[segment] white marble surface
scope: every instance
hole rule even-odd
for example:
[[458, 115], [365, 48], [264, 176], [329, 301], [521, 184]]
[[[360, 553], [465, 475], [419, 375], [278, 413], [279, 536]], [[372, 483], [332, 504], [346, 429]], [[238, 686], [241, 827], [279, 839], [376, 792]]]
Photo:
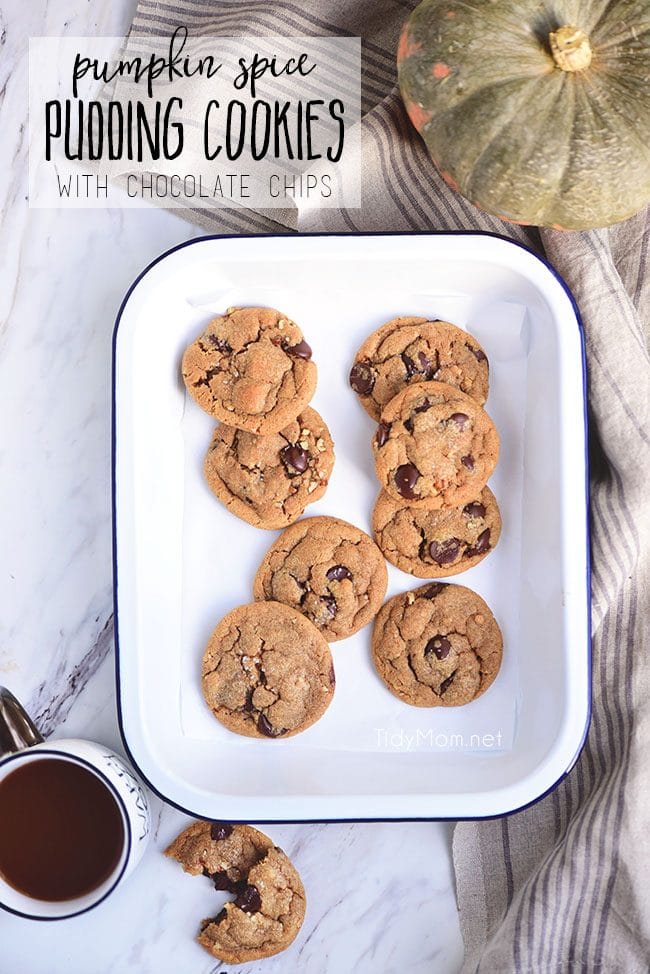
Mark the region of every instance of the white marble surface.
[[[133, 0], [5, 0], [0, 9], [0, 214], [0, 606], [0, 680], [26, 703], [46, 736], [84, 736], [121, 749], [116, 717], [112, 644], [110, 482], [110, 342], [115, 313], [125, 290], [143, 266], [163, 250], [198, 233], [194, 227], [173, 214], [156, 211], [29, 211], [27, 204], [27, 39], [30, 34], [121, 34], [129, 23]], [[446, 824], [377, 824], [267, 827], [267, 831], [289, 852], [303, 876], [309, 899], [307, 918], [298, 940], [285, 955], [243, 967], [245, 971], [362, 974], [454, 974], [461, 964], [462, 952], [450, 871], [450, 828]], [[129, 971], [156, 974], [206, 974], [233, 969], [218, 963], [193, 942], [200, 918], [215, 911], [215, 894], [208, 883], [190, 878], [161, 856], [161, 850], [189, 819], [154, 799], [156, 826], [154, 840], [137, 872], [105, 903], [87, 916], [54, 924], [39, 924], [0, 913], [0, 971], [4, 974], [122, 974]]]

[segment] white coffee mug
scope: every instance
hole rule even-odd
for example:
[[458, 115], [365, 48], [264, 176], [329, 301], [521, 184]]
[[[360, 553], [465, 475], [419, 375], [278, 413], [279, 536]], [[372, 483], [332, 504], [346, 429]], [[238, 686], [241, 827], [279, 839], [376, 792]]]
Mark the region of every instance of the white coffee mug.
[[133, 870], [141, 859], [149, 839], [151, 824], [149, 803], [143, 787], [121, 757], [102, 745], [88, 741], [75, 739], [44, 740], [23, 708], [9, 691], [0, 686], [0, 782], [19, 766], [28, 761], [53, 759], [69, 761], [91, 772], [101, 781], [112, 796], [121, 815], [124, 839], [119, 861], [111, 874], [95, 889], [77, 898], [63, 901], [48, 901], [36, 899], [21, 892], [13, 887], [0, 875], [0, 908], [30, 919], [46, 920], [65, 919], [87, 912], [103, 902]]

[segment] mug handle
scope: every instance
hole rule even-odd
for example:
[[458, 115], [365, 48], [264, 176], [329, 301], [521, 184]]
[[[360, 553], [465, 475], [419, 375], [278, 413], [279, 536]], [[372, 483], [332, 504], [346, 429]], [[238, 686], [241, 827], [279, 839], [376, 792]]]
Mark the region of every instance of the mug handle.
[[43, 742], [44, 739], [22, 706], [9, 690], [0, 686], [0, 758]]

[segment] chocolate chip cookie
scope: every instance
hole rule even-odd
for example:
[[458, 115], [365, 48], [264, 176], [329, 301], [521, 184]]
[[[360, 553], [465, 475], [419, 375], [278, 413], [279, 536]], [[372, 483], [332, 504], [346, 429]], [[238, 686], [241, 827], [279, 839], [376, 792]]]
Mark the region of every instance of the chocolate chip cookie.
[[385, 595], [387, 584], [387, 569], [380, 551], [370, 537], [354, 525], [334, 517], [315, 517], [301, 520], [286, 530], [267, 552], [254, 580], [254, 595], [256, 599], [276, 599], [302, 612], [330, 642], [346, 638], [363, 627], [374, 617]]
[[311, 400], [315, 390], [317, 378], [316, 366], [311, 360], [311, 350], [298, 326], [278, 311], [268, 308], [231, 308], [225, 314], [210, 321], [204, 331], [185, 351], [182, 361], [182, 375], [188, 392], [203, 410], [227, 424], [253, 433], [266, 434], [277, 432], [289, 424]]
[[205, 477], [210, 488], [232, 513], [256, 527], [271, 529], [284, 528], [298, 519], [308, 504], [319, 499], [325, 493], [334, 463], [334, 447], [328, 428], [319, 414], [312, 408], [306, 407], [297, 418], [277, 433], [260, 436], [223, 424], [216, 428], [204, 465]]
[[375, 540], [388, 561], [402, 570], [420, 578], [440, 578], [464, 572], [484, 559], [497, 544], [501, 530], [501, 518], [496, 498], [486, 486], [474, 499], [460, 507], [434, 510], [405, 506], [405, 502], [396, 502], [383, 491], [379, 495], [373, 513], [373, 529]]
[[373, 659], [379, 676], [391, 692], [408, 704], [425, 707], [464, 705], [477, 698], [493, 683], [501, 664], [503, 643], [500, 629], [490, 610], [482, 598], [464, 586], [435, 582], [394, 597], [383, 605], [375, 622], [372, 640]]
[[449, 384], [431, 381], [408, 386], [385, 406], [373, 443], [376, 470], [381, 486], [393, 499], [407, 503], [411, 506], [432, 509], [461, 506], [474, 500], [491, 475], [498, 461], [499, 437], [491, 419], [476, 401]]
[[312, 623], [298, 611], [278, 602], [268, 601], [241, 606], [228, 613], [218, 624], [206, 646], [202, 668], [202, 687], [204, 696], [214, 715], [224, 726], [241, 735], [259, 738], [275, 738], [292, 736], [308, 728], [322, 716], [333, 698], [335, 678], [331, 654], [327, 642]]
[[284, 852], [272, 843], [270, 838], [250, 826], [199, 821], [186, 828], [167, 849], [165, 855], [178, 861], [185, 871], [193, 875], [205, 875], [214, 885], [215, 889], [233, 894], [234, 898], [214, 917], [203, 921], [197, 941], [219, 960], [231, 964], [238, 964], [271, 956], [284, 950], [293, 942], [301, 927], [305, 913], [305, 892], [298, 873]]
[[393, 319], [373, 332], [359, 349], [349, 376], [350, 385], [371, 417], [378, 421], [385, 405], [406, 386], [425, 381], [436, 380], [455, 386], [472, 397], [481, 405], [487, 400], [489, 381], [489, 363], [484, 350], [475, 338], [449, 322], [404, 316]]

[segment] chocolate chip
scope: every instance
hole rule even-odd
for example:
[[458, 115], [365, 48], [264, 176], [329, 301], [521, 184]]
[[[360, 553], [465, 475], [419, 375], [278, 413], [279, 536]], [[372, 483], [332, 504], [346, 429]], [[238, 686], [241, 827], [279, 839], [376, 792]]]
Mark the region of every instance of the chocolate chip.
[[436, 582], [430, 585], [426, 590], [421, 593], [421, 597], [431, 600], [441, 593], [444, 588], [446, 587], [446, 583]]
[[465, 414], [458, 412], [453, 414], [449, 417], [449, 421], [455, 423], [462, 431], [469, 421], [469, 417]]
[[406, 369], [406, 376], [408, 380], [417, 374], [423, 375], [427, 379], [431, 379], [439, 368], [439, 358], [436, 351], [436, 360], [434, 364], [428, 359], [424, 352], [420, 351], [417, 356], [417, 363], [409, 356], [404, 352], [401, 356], [402, 361]]
[[368, 363], [355, 363], [352, 368], [349, 375], [349, 381], [352, 388], [358, 395], [369, 395], [374, 387], [375, 380], [375, 376]]
[[306, 341], [303, 340], [291, 347], [284, 342], [283, 347], [286, 353], [294, 357], [306, 360], [310, 360], [312, 356], [312, 349]]
[[336, 615], [338, 610], [337, 602], [333, 596], [321, 596], [321, 601], [333, 619]]
[[432, 560], [440, 566], [451, 564], [456, 560], [460, 550], [460, 540], [453, 538], [441, 542], [433, 541], [429, 544], [429, 554]]
[[473, 502], [466, 505], [463, 509], [464, 514], [471, 518], [483, 518], [486, 514], [486, 508], [480, 502]]
[[424, 651], [425, 655], [435, 655], [438, 660], [443, 660], [448, 656], [451, 649], [451, 643], [447, 638], [441, 635], [438, 635], [431, 638], [427, 643]]
[[425, 399], [421, 404], [414, 408], [414, 413], [420, 413], [425, 412], [431, 408], [432, 404], [430, 400]]
[[212, 823], [210, 831], [211, 838], [215, 841], [223, 840], [229, 837], [233, 831], [233, 826], [226, 823]]
[[473, 471], [474, 469], [474, 458], [470, 454], [465, 456], [461, 457], [461, 462], [468, 470]]
[[382, 422], [378, 426], [375, 438], [375, 442], [378, 448], [381, 448], [387, 442], [391, 427], [390, 425]]
[[415, 363], [406, 353], [402, 353], [401, 356], [402, 361], [406, 369], [406, 376], [408, 380], [419, 371]]
[[288, 445], [279, 451], [279, 457], [290, 475], [294, 471], [301, 473], [307, 470], [309, 463], [310, 454], [301, 447], [294, 445]]
[[230, 879], [225, 871], [219, 871], [209, 875], [213, 883], [215, 890], [219, 891], [236, 892], [235, 888], [237, 885], [236, 881], [231, 881]]
[[[433, 405], [429, 399], [425, 399], [422, 403], [413, 409], [413, 413], [417, 414], [425, 412]], [[413, 419], [414, 418], [410, 417], [402, 423], [409, 433], [413, 433]]]
[[420, 370], [426, 379], [432, 379], [439, 369], [439, 358], [437, 350], [435, 353], [436, 358], [433, 364], [422, 351], [418, 353], [418, 358], [420, 366]]
[[253, 688], [249, 688], [246, 693], [246, 699], [242, 709], [246, 712], [251, 713], [255, 709], [252, 698], [254, 692]]
[[232, 348], [226, 339], [222, 339], [215, 335], [208, 335], [207, 339], [220, 353], [224, 354], [232, 352]]
[[342, 565], [335, 565], [326, 572], [326, 578], [331, 581], [352, 580], [352, 574], [346, 566]]
[[487, 357], [482, 349], [475, 347], [468, 343], [466, 343], [466, 347], [471, 351], [479, 362], [487, 361]]
[[257, 913], [261, 908], [261, 897], [257, 888], [252, 885], [246, 885], [243, 891], [238, 895], [234, 901], [234, 906], [247, 913]]
[[272, 738], [279, 737], [285, 733], [285, 729], [275, 729], [268, 719], [264, 714], [260, 714], [257, 723], [257, 727], [260, 732], [266, 736]]
[[401, 496], [407, 499], [412, 499], [417, 496], [413, 489], [420, 476], [418, 469], [413, 464], [409, 463], [398, 467], [395, 473], [394, 478], [397, 489]]
[[473, 557], [484, 553], [490, 548], [490, 529], [486, 528], [478, 537], [474, 546], [466, 549], [464, 553], [464, 557]]
[[447, 690], [451, 684], [454, 678], [454, 674], [443, 681], [440, 686], [440, 694], [443, 695]]
[[329, 677], [330, 683], [332, 687], [335, 687], [336, 683], [336, 679], [335, 672], [333, 664], [330, 667]]

